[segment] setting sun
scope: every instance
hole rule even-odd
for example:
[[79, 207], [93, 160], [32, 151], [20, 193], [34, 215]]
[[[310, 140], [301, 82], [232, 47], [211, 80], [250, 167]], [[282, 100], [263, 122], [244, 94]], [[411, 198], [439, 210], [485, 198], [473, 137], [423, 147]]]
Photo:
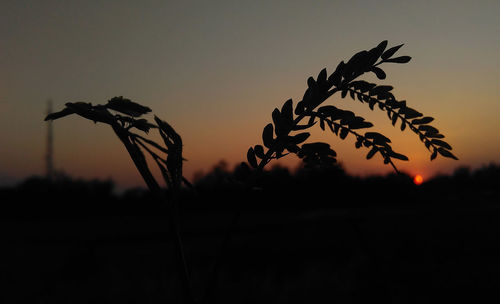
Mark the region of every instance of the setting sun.
[[423, 182], [423, 177], [419, 174], [418, 174], [414, 177], [413, 181], [415, 185], [421, 185]]

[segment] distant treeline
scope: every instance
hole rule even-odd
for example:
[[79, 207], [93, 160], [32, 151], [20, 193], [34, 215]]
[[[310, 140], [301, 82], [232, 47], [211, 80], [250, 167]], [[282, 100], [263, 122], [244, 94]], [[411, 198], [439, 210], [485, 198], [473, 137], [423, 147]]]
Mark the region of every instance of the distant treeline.
[[[186, 187], [182, 194], [182, 209], [187, 212], [222, 212], [236, 210], [246, 210], [254, 212], [267, 212], [294, 209], [306, 210], [322, 208], [342, 208], [391, 205], [403, 205], [454, 204], [475, 206], [479, 204], [500, 202], [500, 167], [493, 164], [474, 170], [464, 167], [459, 168], [450, 175], [439, 175], [419, 186], [414, 185], [411, 177], [405, 174], [391, 174], [384, 176], [359, 177], [349, 176], [340, 165], [329, 169], [310, 169], [302, 168], [292, 172], [286, 168], [277, 166], [257, 176], [240, 166], [230, 171], [222, 161], [210, 173], [196, 178], [192, 188]], [[119, 195], [114, 192], [114, 183], [110, 181], [73, 179], [66, 176], [61, 176], [51, 180], [40, 177], [31, 177], [14, 187], [0, 188], [1, 217], [36, 216], [82, 216], [124, 214], [155, 214], [164, 209], [164, 205], [153, 198], [148, 190], [137, 188], [128, 190]]]

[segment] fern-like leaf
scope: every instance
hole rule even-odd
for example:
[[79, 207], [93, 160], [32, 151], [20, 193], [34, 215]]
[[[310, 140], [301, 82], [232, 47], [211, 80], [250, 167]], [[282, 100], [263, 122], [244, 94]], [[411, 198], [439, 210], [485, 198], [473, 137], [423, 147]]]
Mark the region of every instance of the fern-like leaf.
[[[272, 122], [265, 127], [263, 133], [264, 146], [268, 149], [256, 153], [256, 165], [252, 158], [248, 160], [260, 170], [272, 159], [282, 157], [285, 149], [298, 155], [305, 155], [294, 141], [294, 136], [289, 133], [310, 128], [318, 121], [321, 129], [326, 131], [326, 127], [343, 140], [351, 134], [356, 137], [355, 148], [366, 147], [370, 149], [366, 157], [371, 159], [376, 153], [380, 153], [385, 164], [391, 164], [397, 172], [393, 159], [406, 161], [409, 157], [393, 151], [388, 138], [379, 133], [371, 132], [361, 134], [356, 130], [373, 127], [373, 124], [349, 111], [340, 109], [332, 105], [321, 105], [330, 97], [339, 91], [341, 98], [349, 97], [362, 103], [366, 103], [372, 111], [377, 106], [380, 110], [385, 111], [393, 126], [399, 125], [401, 131], [408, 129], [412, 130], [432, 153], [431, 160], [436, 158], [437, 154], [445, 157], [457, 159], [450, 151], [452, 146], [440, 139], [445, 138], [437, 129], [430, 125], [434, 118], [427, 116], [408, 106], [405, 101], [398, 101], [392, 92], [393, 87], [388, 85], [380, 85], [357, 79], [365, 73], [374, 73], [378, 79], [384, 79], [388, 76], [380, 66], [385, 63], [408, 63], [412, 57], [406, 56], [393, 57], [404, 44], [398, 45], [387, 49], [387, 41], [382, 41], [379, 45], [367, 51], [359, 51], [346, 62], [341, 60], [332, 74], [328, 75], [326, 69], [322, 69], [316, 78], [310, 76], [307, 80], [307, 88], [301, 101], [298, 102], [293, 112], [298, 116], [294, 118], [292, 112], [293, 104], [291, 100], [287, 100], [280, 110], [276, 108], [272, 113]], [[308, 124], [299, 124], [304, 118], [308, 118]]]

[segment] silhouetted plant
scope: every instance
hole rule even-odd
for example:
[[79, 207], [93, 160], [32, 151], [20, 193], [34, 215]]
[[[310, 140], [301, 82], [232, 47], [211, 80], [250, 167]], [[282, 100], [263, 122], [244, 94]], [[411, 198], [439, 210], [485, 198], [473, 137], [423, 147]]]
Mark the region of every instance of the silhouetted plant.
[[[319, 125], [322, 130], [328, 129], [343, 140], [350, 135], [356, 138], [355, 145], [357, 149], [363, 147], [368, 148], [366, 159], [370, 159], [379, 152], [385, 164], [390, 164], [397, 171], [393, 159], [408, 160], [405, 155], [395, 152], [392, 148], [390, 139], [378, 132], [362, 132], [361, 130], [370, 128], [374, 125], [351, 111], [344, 110], [332, 105], [322, 105], [325, 101], [336, 93], [340, 93], [342, 99], [349, 95], [352, 99], [368, 105], [371, 110], [378, 108], [386, 113], [394, 127], [399, 120], [401, 131], [409, 129], [418, 135], [420, 139], [431, 153], [431, 161], [439, 155], [449, 158], [458, 159], [451, 151], [452, 147], [443, 140], [444, 136], [434, 127], [429, 124], [435, 119], [427, 116], [406, 105], [406, 101], [397, 99], [391, 92], [394, 87], [387, 85], [378, 85], [358, 78], [366, 73], [374, 73], [379, 80], [386, 79], [386, 74], [380, 66], [385, 63], [407, 63], [412, 58], [408, 56], [392, 57], [403, 45], [386, 49], [388, 41], [383, 41], [377, 46], [367, 51], [357, 52], [346, 64], [343, 60], [330, 76], [325, 69], [321, 70], [316, 79], [309, 77], [307, 81], [308, 86], [302, 99], [295, 107], [291, 99], [287, 100], [280, 109], [276, 108], [272, 113], [272, 122], [265, 126], [262, 135], [263, 145], [259, 144], [249, 148], [247, 154], [248, 163], [255, 169], [262, 170], [273, 159], [278, 159], [290, 153], [294, 153], [304, 161], [306, 167], [331, 167], [335, 165], [337, 153], [326, 143], [319, 142], [305, 143], [311, 134], [303, 131], [313, 127], [319, 120]], [[177, 249], [183, 268], [183, 278], [189, 298], [193, 301], [188, 269], [179, 232], [178, 197], [182, 182], [189, 184], [182, 174], [182, 139], [169, 124], [155, 116], [153, 124], [140, 116], [152, 112], [149, 108], [122, 97], [114, 97], [104, 105], [94, 105], [83, 102], [66, 103], [66, 107], [62, 110], [48, 115], [44, 120], [55, 120], [72, 114], [76, 114], [90, 120], [110, 125], [127, 150], [138, 170], [151, 191], [161, 199], [168, 198], [170, 207], [169, 218], [174, 232]], [[169, 192], [163, 191], [151, 172], [143, 151], [149, 154], [159, 169]], [[164, 142], [164, 146], [132, 131], [137, 130], [147, 133], [152, 129], [157, 129]], [[209, 284], [202, 299], [208, 299], [216, 277], [219, 259], [217, 259], [209, 277]], [[238, 219], [238, 211], [223, 242], [222, 249], [229, 242], [231, 233]], [[241, 166], [241, 175], [247, 175], [248, 166]]]
[[[139, 119], [139, 117], [150, 112], [150, 108], [141, 105], [123, 97], [114, 97], [108, 101], [106, 105], [92, 105], [91, 103], [79, 102], [70, 102], [66, 103], [66, 108], [58, 112], [49, 114], [44, 120], [55, 120], [73, 114], [75, 114], [93, 121], [95, 123], [100, 122], [110, 125], [115, 133], [125, 146], [133, 161], [149, 188], [156, 193], [161, 188], [149, 169], [144, 154], [141, 149], [145, 150], [152, 158], [160, 170], [168, 188], [172, 192], [176, 192], [180, 187], [182, 182], [189, 183], [182, 175], [182, 139], [169, 124], [155, 116], [154, 119], [156, 124], [151, 123], [143, 118]], [[165, 147], [132, 131], [134, 128], [143, 132], [148, 133], [153, 128], [158, 130], [164, 142]], [[163, 153], [167, 156], [161, 157], [153, 149]], [[114, 114], [109, 111], [111, 110], [118, 112]]]
[[[94, 105], [83, 102], [68, 102], [63, 110], [48, 115], [44, 120], [55, 120], [72, 114], [76, 114], [90, 120], [95, 123], [100, 122], [110, 125], [127, 150], [135, 165], [150, 190], [161, 200], [167, 199], [169, 204], [169, 221], [175, 236], [177, 251], [183, 267], [183, 279], [188, 297], [192, 298], [191, 285], [187, 263], [179, 230], [178, 199], [182, 183], [191, 184], [182, 176], [182, 139], [168, 123], [155, 116], [154, 118], [156, 125], [139, 116], [149, 113], [151, 109], [120, 96], [112, 98], [104, 105]], [[168, 191], [163, 191], [149, 169], [143, 150], [150, 155], [158, 167], [166, 184]], [[147, 133], [152, 129], [158, 129], [160, 135], [164, 142], [165, 147], [152, 140], [131, 131], [135, 129]], [[166, 156], [161, 157], [158, 153], [162, 153]]]
[[[332, 105], [321, 105], [330, 97], [339, 91], [342, 98], [349, 96], [353, 99], [368, 105], [371, 110], [378, 108], [386, 113], [394, 127], [399, 120], [401, 132], [408, 128], [417, 134], [426, 147], [431, 153], [430, 160], [435, 159], [438, 154], [449, 158], [458, 159], [451, 151], [452, 147], [441, 139], [445, 137], [434, 127], [430, 125], [434, 118], [427, 116], [408, 106], [405, 100], [398, 100], [391, 92], [394, 87], [387, 85], [380, 85], [357, 79], [365, 73], [374, 73], [378, 79], [382, 80], [386, 78], [386, 74], [380, 66], [385, 63], [408, 63], [412, 58], [408, 56], [392, 57], [404, 44], [387, 49], [387, 41], [383, 41], [377, 46], [369, 50], [356, 53], [347, 63], [343, 61], [339, 63], [334, 72], [328, 76], [326, 69], [321, 70], [316, 79], [309, 77], [307, 81], [308, 86], [302, 100], [298, 102], [294, 109], [291, 99], [287, 100], [280, 109], [275, 108], [272, 114], [272, 122], [265, 126], [262, 135], [263, 145], [257, 145], [250, 147], [247, 153], [248, 163], [254, 168], [261, 170], [273, 159], [278, 159], [290, 153], [295, 153], [305, 162], [306, 166], [329, 166], [336, 162], [336, 152], [326, 143], [311, 143], [303, 144], [310, 136], [310, 132], [300, 132], [312, 127], [319, 121], [320, 128], [325, 131], [327, 126], [331, 132], [343, 139], [350, 135], [355, 136], [356, 140], [355, 145], [356, 149], [366, 146], [369, 150], [365, 158], [370, 159], [377, 153], [381, 155], [385, 164], [390, 164], [397, 171], [393, 159], [408, 161], [408, 157], [393, 150], [390, 144], [392, 140], [377, 132], [367, 132], [363, 133], [359, 130], [369, 128], [374, 125], [351, 111], [340, 109]], [[308, 119], [307, 123], [301, 124], [304, 119]]]

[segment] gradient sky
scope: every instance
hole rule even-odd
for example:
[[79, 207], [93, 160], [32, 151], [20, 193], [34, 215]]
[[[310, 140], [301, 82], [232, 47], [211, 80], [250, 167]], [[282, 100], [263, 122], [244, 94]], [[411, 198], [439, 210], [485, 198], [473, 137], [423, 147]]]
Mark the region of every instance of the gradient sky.
[[[400, 169], [412, 174], [421, 173], [425, 178], [439, 172], [448, 173], [458, 166], [476, 167], [493, 162], [500, 163], [500, 95], [497, 88], [500, 75], [500, 1], [179, 1], [19, 1], [0, 1], [0, 185], [12, 183], [31, 175], [44, 173], [46, 126], [44, 120], [47, 99], [52, 98], [56, 111], [69, 101], [104, 103], [111, 97], [122, 95], [152, 108], [155, 114], [172, 124], [183, 138], [186, 161], [184, 170], [189, 178], [198, 170], [206, 172], [221, 159], [227, 160], [231, 166], [245, 159], [248, 147], [261, 142], [261, 130], [271, 119], [271, 112], [289, 98], [299, 102], [306, 87], [306, 79], [326, 67], [330, 73], [341, 60], [348, 60], [355, 52], [373, 47], [383, 40], [389, 40], [389, 46], [406, 43], [397, 54], [413, 56], [411, 63], [386, 67], [387, 79], [378, 83], [393, 85], [395, 95], [426, 115], [436, 117], [434, 124], [445, 136], [460, 161], [442, 158], [430, 162], [429, 153], [414, 133], [393, 128], [383, 111], [369, 111], [367, 105], [334, 96], [329, 102], [344, 109], [352, 110], [376, 125], [372, 129], [392, 138], [394, 150], [409, 156], [410, 162], [396, 162]], [[54, 122], [54, 147], [55, 167], [74, 177], [114, 179], [121, 188], [143, 184], [126, 152], [109, 127], [74, 116]], [[344, 141], [317, 128], [313, 138], [327, 141], [339, 153], [339, 159], [350, 173], [360, 175], [388, 172], [392, 169], [377, 158], [365, 160], [366, 149], [355, 150], [353, 138]], [[292, 156], [285, 163], [294, 167], [297, 160]]]

